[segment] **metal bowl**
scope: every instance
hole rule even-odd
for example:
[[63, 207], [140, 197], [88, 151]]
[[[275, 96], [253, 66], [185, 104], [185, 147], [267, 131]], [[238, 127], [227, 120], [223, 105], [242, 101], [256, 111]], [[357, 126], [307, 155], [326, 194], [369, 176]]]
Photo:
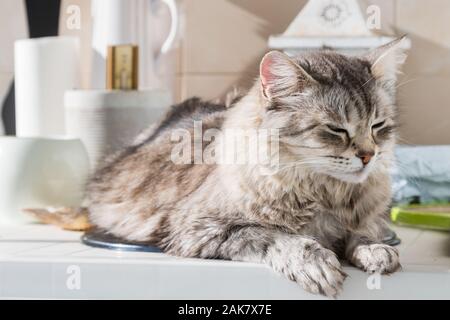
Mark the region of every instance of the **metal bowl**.
[[163, 252], [157, 247], [153, 246], [146, 243], [132, 242], [116, 237], [101, 230], [91, 230], [82, 235], [81, 240], [82, 243], [92, 247], [102, 248], [111, 250], [122, 251], [147, 252]]

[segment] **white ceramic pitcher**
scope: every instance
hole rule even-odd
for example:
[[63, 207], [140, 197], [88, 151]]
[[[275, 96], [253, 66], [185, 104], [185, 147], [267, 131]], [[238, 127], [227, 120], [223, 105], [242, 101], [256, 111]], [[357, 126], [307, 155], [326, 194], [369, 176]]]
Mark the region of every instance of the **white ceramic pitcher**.
[[[112, 45], [129, 44], [137, 44], [139, 48], [139, 85], [141, 89], [159, 87], [157, 75], [155, 75], [156, 65], [162, 55], [166, 53], [173, 47], [176, 38], [179, 22], [176, 0], [92, 0], [92, 16], [93, 20], [92, 39], [93, 57], [91, 75], [91, 89], [105, 89], [105, 84], [107, 47]], [[166, 39], [161, 44], [162, 33], [165, 33], [166, 19], [161, 19], [162, 10], [158, 10], [161, 3], [167, 6], [171, 22]]]

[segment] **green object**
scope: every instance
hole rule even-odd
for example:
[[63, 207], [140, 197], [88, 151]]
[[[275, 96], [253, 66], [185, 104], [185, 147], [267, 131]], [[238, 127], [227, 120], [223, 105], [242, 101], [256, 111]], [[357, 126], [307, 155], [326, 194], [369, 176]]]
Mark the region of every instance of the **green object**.
[[440, 230], [450, 231], [450, 204], [435, 204], [433, 205], [413, 205], [394, 207], [391, 211], [391, 220], [395, 223], [402, 225], [420, 228]]

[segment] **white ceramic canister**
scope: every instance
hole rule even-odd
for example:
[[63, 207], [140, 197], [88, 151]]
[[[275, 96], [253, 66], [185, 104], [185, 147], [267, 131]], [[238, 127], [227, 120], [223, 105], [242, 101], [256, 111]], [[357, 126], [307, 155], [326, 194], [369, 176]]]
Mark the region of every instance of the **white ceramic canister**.
[[93, 168], [95, 168], [104, 157], [117, 151], [127, 145], [131, 144], [139, 133], [159, 120], [168, 109], [172, 102], [170, 91], [159, 89], [151, 90], [132, 90], [128, 91], [114, 90], [71, 90], [66, 92], [65, 99], [66, 130], [68, 135], [78, 137], [82, 140], [86, 147]]

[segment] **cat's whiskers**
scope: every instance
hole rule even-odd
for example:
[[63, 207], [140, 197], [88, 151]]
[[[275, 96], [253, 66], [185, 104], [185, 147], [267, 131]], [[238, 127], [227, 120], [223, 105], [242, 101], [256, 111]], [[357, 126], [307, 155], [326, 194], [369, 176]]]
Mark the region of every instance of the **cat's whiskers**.
[[322, 148], [324, 147], [316, 147], [303, 145], [299, 145], [292, 143], [287, 142], [285, 141], [281, 141], [283, 145], [284, 145], [296, 148], [303, 149], [320, 150], [324, 149]]
[[329, 164], [329, 161], [328, 161], [322, 157], [313, 157], [315, 158], [310, 157], [312, 158], [301, 159], [303, 160], [289, 162], [280, 164], [280, 168], [283, 170], [292, 169], [290, 168], [309, 167], [316, 167], [314, 168], [322, 167], [322, 168]]
[[409, 145], [411, 146], [415, 145], [415, 144], [408, 140], [402, 137], [397, 137], [397, 140], [403, 144], [405, 145]]
[[419, 78], [413, 78], [411, 79], [405, 80], [405, 81], [399, 84], [395, 87], [395, 89], [399, 89], [399, 88], [404, 86], [405, 85], [415, 81], [419, 80]]
[[372, 76], [359, 88], [361, 89], [363, 88], [373, 80], [375, 80], [375, 78], [376, 77]]

